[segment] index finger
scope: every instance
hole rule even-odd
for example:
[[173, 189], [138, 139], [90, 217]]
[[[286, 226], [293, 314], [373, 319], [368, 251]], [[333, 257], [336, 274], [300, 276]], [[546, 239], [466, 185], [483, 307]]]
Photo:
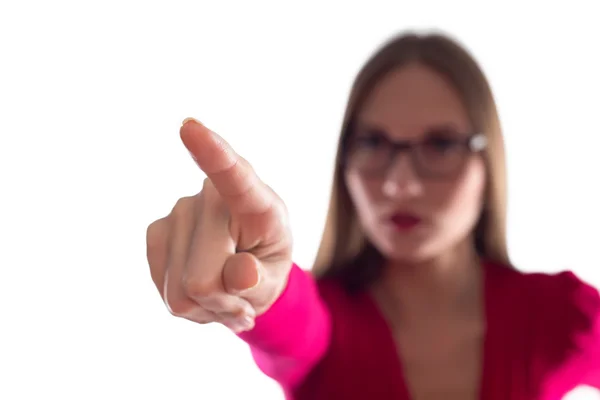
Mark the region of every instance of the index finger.
[[222, 198], [228, 205], [232, 213], [241, 214], [251, 214], [267, 212], [272, 206], [274, 199], [273, 194], [259, 178], [249, 163], [237, 154], [229, 144], [220, 136], [192, 118], [187, 118], [183, 123], [180, 132], [181, 139], [199, 167], [208, 177]]

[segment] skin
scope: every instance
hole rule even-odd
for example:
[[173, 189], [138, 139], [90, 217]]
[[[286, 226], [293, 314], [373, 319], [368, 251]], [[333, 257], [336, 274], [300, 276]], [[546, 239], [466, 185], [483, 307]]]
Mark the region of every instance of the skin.
[[[345, 171], [345, 180], [364, 231], [370, 240], [388, 260], [384, 275], [373, 285], [372, 292], [382, 312], [392, 328], [410, 392], [414, 399], [463, 399], [476, 398], [480, 376], [483, 323], [480, 267], [471, 235], [480, 214], [485, 185], [485, 164], [480, 156], [472, 155], [459, 173], [449, 179], [437, 180], [419, 178], [408, 157], [399, 157], [385, 175], [376, 178], [364, 176], [352, 169]], [[357, 115], [358, 125], [365, 129], [376, 128], [392, 140], [417, 140], [424, 137], [433, 127], [450, 125], [465, 133], [471, 133], [470, 122], [460, 97], [452, 85], [434, 71], [420, 64], [410, 64], [385, 76], [372, 91]], [[399, 231], [390, 226], [387, 217], [396, 210], [417, 214], [424, 221], [413, 231]]]
[[292, 239], [288, 224], [288, 216], [283, 202], [269, 187], [260, 180], [250, 165], [232, 149], [225, 140], [195, 120], [189, 119], [183, 122], [180, 132], [182, 141], [199, 167], [207, 176], [197, 194], [179, 199], [168, 215], [150, 224], [147, 230], [147, 256], [152, 278], [169, 311], [174, 315], [199, 323], [219, 322], [238, 332], [253, 328], [255, 317], [264, 313], [277, 298], [285, 286], [291, 266]]
[[[392, 329], [412, 399], [474, 399], [478, 389], [483, 321], [481, 309], [480, 271], [470, 236], [480, 211], [485, 181], [484, 165], [481, 159], [473, 156], [459, 175], [450, 180], [433, 182], [420, 180], [404, 157], [398, 160], [386, 176], [380, 179], [366, 179], [354, 171], [346, 171], [346, 181], [365, 233], [389, 260], [384, 274], [371, 289], [373, 296]], [[147, 232], [147, 256], [152, 278], [169, 311], [174, 315], [199, 323], [219, 322], [237, 332], [252, 329], [256, 317], [269, 309], [285, 287], [291, 266], [292, 239], [285, 204], [256, 174], [252, 168], [224, 139], [195, 120], [185, 120], [180, 131], [181, 139], [201, 170], [207, 175], [197, 194], [179, 199], [169, 214], [149, 225]], [[358, 115], [359, 122], [380, 126], [392, 139], [417, 139], [432, 125], [450, 123], [468, 132], [470, 126], [460, 99], [451, 86], [435, 73], [418, 65], [403, 68], [383, 79], [372, 92]], [[401, 234], [390, 229], [382, 215], [397, 208], [417, 213], [424, 219], [422, 227], [410, 234]]]

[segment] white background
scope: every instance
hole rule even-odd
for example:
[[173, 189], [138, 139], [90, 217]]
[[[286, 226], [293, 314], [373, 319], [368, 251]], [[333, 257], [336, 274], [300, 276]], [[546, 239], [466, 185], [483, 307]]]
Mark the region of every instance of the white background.
[[[482, 3], [373, 1], [342, 2], [112, 1], [1, 1], [0, 5], [0, 284], [0, 399], [60, 398], [65, 399], [280, 399], [280, 389], [257, 371], [245, 346], [221, 326], [199, 326], [169, 315], [152, 284], [145, 259], [145, 229], [151, 221], [168, 213], [177, 198], [199, 191], [202, 178], [179, 140], [178, 131], [182, 119], [193, 115], [228, 139], [287, 202], [293, 223], [296, 261], [309, 269], [319, 241], [328, 199], [335, 144], [348, 90], [354, 75], [371, 52], [393, 33], [410, 28], [439, 28], [456, 36], [474, 53], [489, 77], [496, 95], [506, 135], [510, 181], [509, 238], [511, 255], [522, 270], [553, 272], [569, 268], [591, 283], [600, 286], [598, 173], [600, 65], [597, 55], [600, 30], [592, 2], [569, 2], [569, 7], [511, 5], [504, 1]], [[590, 398], [591, 393], [579, 391], [579, 398]]]

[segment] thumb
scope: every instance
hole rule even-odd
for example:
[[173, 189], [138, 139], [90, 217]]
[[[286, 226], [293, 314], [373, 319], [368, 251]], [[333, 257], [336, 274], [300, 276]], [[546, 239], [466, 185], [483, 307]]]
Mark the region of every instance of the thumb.
[[226, 261], [223, 269], [222, 278], [225, 291], [231, 294], [238, 295], [244, 294], [259, 286], [262, 280], [262, 266], [259, 260], [253, 254], [246, 252], [240, 252], [229, 257]]

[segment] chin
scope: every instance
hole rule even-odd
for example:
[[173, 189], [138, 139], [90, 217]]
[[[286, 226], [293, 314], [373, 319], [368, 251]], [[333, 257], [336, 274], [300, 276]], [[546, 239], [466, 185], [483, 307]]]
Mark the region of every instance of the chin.
[[404, 263], [421, 263], [435, 257], [437, 253], [435, 244], [432, 240], [428, 240], [424, 238], [401, 238], [388, 237], [384, 238], [374, 238], [373, 243], [387, 260]]
[[418, 264], [423, 263], [435, 257], [435, 253], [431, 252], [423, 251], [411, 251], [393, 250], [384, 254], [387, 260], [397, 263]]

